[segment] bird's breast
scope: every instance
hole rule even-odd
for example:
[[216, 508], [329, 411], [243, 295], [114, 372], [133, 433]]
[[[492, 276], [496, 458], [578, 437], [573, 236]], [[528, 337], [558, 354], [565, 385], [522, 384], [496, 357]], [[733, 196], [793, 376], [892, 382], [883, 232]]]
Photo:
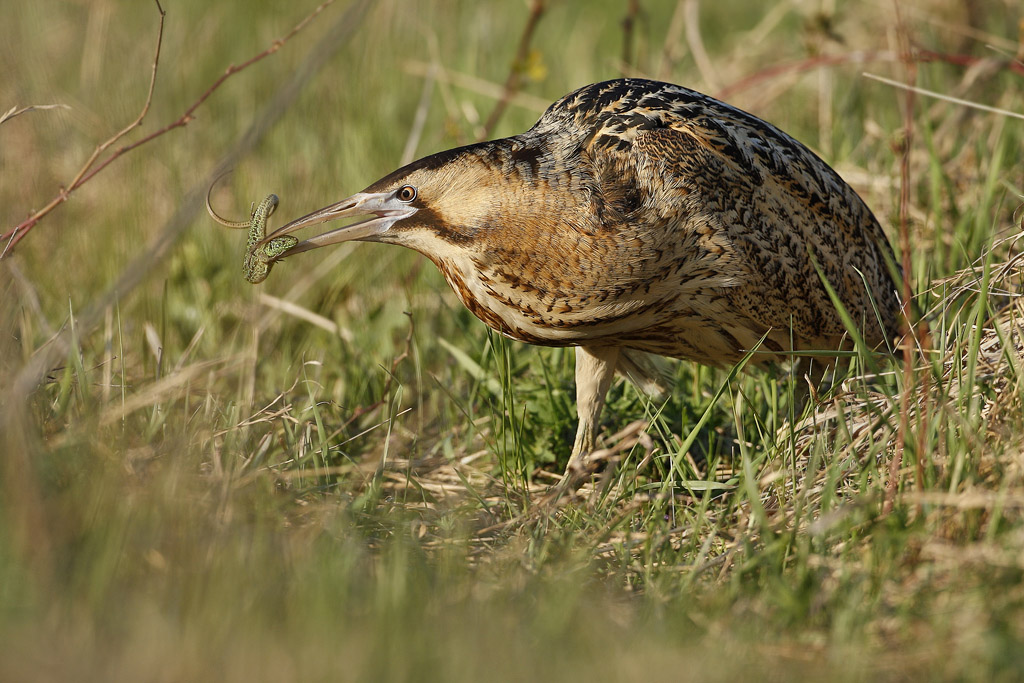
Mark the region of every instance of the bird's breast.
[[436, 248], [421, 250], [434, 262], [465, 306], [479, 319], [510, 338], [529, 343], [554, 346], [616, 342], [649, 329], [662, 328], [689, 311], [690, 303], [732, 284], [728, 268], [723, 266], [722, 248], [713, 244], [712, 236], [667, 234], [657, 226], [634, 229], [584, 231], [563, 225], [555, 229], [515, 232], [515, 240], [490, 239], [486, 248]]

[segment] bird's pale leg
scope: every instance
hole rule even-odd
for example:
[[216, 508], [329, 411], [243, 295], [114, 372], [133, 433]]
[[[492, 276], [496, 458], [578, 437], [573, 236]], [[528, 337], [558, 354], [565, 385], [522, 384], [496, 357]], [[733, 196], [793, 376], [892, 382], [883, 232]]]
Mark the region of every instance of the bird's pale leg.
[[606, 395], [613, 378], [620, 351], [617, 347], [576, 347], [576, 362], [575, 373], [578, 415], [579, 419], [578, 429], [567, 472], [578, 464], [584, 456], [594, 450], [597, 430]]

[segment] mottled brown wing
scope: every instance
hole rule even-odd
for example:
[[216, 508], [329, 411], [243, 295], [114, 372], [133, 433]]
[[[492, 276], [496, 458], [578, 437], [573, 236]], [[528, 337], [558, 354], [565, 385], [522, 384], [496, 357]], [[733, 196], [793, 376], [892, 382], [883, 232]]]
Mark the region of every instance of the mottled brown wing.
[[677, 227], [685, 232], [704, 231], [717, 236], [735, 258], [727, 259], [741, 269], [729, 294], [733, 304], [762, 325], [792, 330], [806, 344], [824, 343], [842, 336], [846, 330], [820, 278], [824, 275], [871, 344], [877, 344], [896, 333], [899, 307], [886, 259], [892, 252], [880, 226], [862, 200], [837, 174], [814, 154], [772, 127], [769, 140], [750, 128], [747, 121], [719, 117], [694, 117], [673, 121], [671, 126], [637, 130], [631, 150], [640, 177], [650, 182], [647, 192], [659, 197], [656, 205], [681, 207]]

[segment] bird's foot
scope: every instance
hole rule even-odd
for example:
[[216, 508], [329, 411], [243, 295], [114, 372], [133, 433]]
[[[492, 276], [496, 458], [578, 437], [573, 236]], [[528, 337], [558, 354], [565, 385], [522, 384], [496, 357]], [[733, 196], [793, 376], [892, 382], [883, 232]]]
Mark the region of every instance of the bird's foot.
[[631, 423], [617, 433], [608, 438], [609, 447], [580, 452], [574, 449], [561, 481], [550, 489], [546, 500], [565, 503], [581, 497], [580, 490], [586, 484], [593, 482], [592, 491], [585, 496], [592, 500], [601, 497], [613, 483], [618, 467], [624, 456], [638, 444], [643, 448], [644, 458], [638, 466], [638, 471], [647, 463], [654, 449], [654, 443], [646, 431], [647, 423], [641, 419]]

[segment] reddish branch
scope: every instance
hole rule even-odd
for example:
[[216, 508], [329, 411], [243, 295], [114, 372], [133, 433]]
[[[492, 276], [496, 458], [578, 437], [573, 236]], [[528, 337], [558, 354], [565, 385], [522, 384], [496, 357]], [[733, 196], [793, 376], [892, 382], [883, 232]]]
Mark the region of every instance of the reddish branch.
[[[968, 67], [993, 58], [941, 53], [925, 49], [906, 50], [902, 55], [887, 51], [860, 51], [835, 55], [821, 55], [804, 59], [772, 65], [754, 73], [730, 85], [715, 93], [716, 97], [724, 100], [738, 92], [744, 91], [788, 73], [802, 73], [820, 68], [855, 63], [880, 62], [924, 63], [939, 62]], [[1024, 77], [1024, 63], [1008, 58], [1004, 63], [1004, 67]]]
[[160, 56], [166, 14], [158, 0], [154, 0], [160, 15], [159, 27], [148, 93], [140, 113], [133, 122], [98, 146], [83, 165], [70, 183], [60, 188], [56, 196], [42, 208], [32, 213], [22, 222], [0, 236], [0, 243], [4, 244], [0, 259], [5, 258], [39, 221], [57, 207], [69, 199], [70, 195], [117, 159], [129, 152], [175, 129], [184, 127], [194, 119], [194, 113], [227, 79], [276, 52], [335, 0], [325, 0], [283, 37], [276, 40], [266, 49], [238, 65], [231, 64], [182, 115], [174, 121], [135, 142], [119, 147], [100, 161], [101, 155], [130, 132], [141, 125], [149, 110], [153, 97]]
[[[925, 49], [918, 49], [913, 51], [914, 60], [920, 63], [924, 63], [937, 61], [960, 66], [973, 66], [983, 61], [987, 61], [993, 59], [968, 55], [940, 53]], [[1005, 66], [1019, 75], [1024, 76], [1024, 63], [1018, 59], [1005, 59]]]

